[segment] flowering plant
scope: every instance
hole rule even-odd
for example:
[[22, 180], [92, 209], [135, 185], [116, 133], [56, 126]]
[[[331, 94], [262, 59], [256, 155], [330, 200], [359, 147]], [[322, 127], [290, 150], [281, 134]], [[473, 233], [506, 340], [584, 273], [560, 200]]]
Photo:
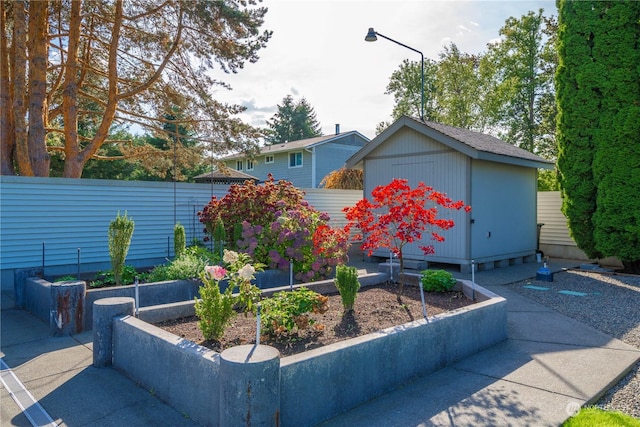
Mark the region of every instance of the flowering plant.
[[[292, 261], [295, 278], [305, 282], [328, 276], [335, 265], [346, 262], [349, 242], [342, 229], [332, 229], [328, 224], [330, 216], [314, 209], [304, 198], [304, 192], [294, 187], [290, 182], [282, 180], [276, 182], [271, 175], [262, 186], [251, 182], [231, 187], [228, 194], [220, 200], [214, 198], [199, 214], [201, 222], [205, 223], [206, 231], [211, 229], [214, 222], [221, 220], [227, 230], [226, 235], [234, 237], [226, 243], [269, 267], [279, 269], [288, 270]], [[237, 218], [244, 218], [240, 223]]]
[[[259, 263], [252, 264], [252, 260], [248, 255], [232, 251], [224, 250], [223, 261], [227, 266], [207, 266], [201, 276], [203, 284], [200, 288], [200, 298], [195, 300], [195, 311], [199, 319], [199, 326], [207, 340], [219, 340], [223, 335], [226, 328], [236, 314], [235, 307], [246, 313], [255, 311], [261, 294], [260, 289], [250, 282], [254, 279], [255, 272], [263, 270], [263, 265]], [[219, 286], [223, 280], [227, 280], [227, 286], [223, 293]]]
[[[398, 294], [400, 300], [403, 290], [403, 248], [408, 244], [421, 241], [425, 232], [429, 234], [432, 240], [441, 242], [445, 239], [436, 230], [446, 230], [454, 227], [454, 220], [438, 218], [438, 207], [469, 212], [471, 208], [462, 201], [453, 201], [444, 194], [437, 191], [421, 182], [413, 189], [408, 185], [408, 181], [404, 179], [393, 179], [390, 183], [384, 186], [377, 186], [372, 192], [372, 201], [365, 199], [360, 200], [355, 206], [343, 209], [346, 215], [348, 222], [344, 229], [348, 234], [353, 227], [357, 227], [360, 231], [354, 236], [354, 240], [362, 240], [362, 250], [366, 250], [370, 256], [373, 251], [381, 247], [386, 247], [400, 259], [400, 280]], [[425, 255], [434, 254], [435, 250], [433, 245], [418, 245]]]

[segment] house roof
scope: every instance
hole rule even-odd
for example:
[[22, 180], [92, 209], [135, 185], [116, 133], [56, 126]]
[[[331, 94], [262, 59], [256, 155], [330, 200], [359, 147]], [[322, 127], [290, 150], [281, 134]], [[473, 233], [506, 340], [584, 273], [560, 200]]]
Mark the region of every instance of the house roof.
[[427, 121], [422, 121], [404, 115], [347, 160], [346, 167], [353, 167], [360, 163], [365, 157], [403, 127], [408, 127], [474, 159], [493, 161], [497, 162], [537, 168], [553, 169], [554, 162], [547, 160], [528, 151], [515, 146], [495, 137], [478, 132]]
[[[365, 136], [356, 131], [350, 131], [337, 134], [327, 135], [310, 138], [278, 144], [262, 146], [258, 155], [272, 154], [299, 150], [304, 149], [309, 149], [324, 144], [336, 141], [353, 134], [360, 136], [365, 142], [370, 140]], [[224, 161], [245, 158], [244, 154], [240, 153], [227, 156], [219, 159]]]

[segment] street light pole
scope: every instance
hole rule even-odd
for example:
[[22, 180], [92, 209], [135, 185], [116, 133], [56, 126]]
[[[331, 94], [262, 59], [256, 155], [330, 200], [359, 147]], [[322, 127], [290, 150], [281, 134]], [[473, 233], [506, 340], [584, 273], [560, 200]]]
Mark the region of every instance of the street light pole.
[[421, 55], [421, 110], [420, 117], [423, 122], [424, 120], [424, 62], [424, 56], [422, 52], [416, 49], [406, 45], [382, 34], [373, 30], [373, 28], [369, 28], [368, 32], [365, 38], [365, 41], [372, 42], [377, 40], [377, 35], [401, 46], [411, 50]]

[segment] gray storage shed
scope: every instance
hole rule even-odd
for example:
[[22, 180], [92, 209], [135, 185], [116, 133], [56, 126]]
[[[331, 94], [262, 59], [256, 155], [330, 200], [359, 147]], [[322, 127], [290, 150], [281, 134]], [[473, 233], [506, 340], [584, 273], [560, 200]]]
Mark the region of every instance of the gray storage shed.
[[[455, 200], [462, 200], [473, 208], [470, 213], [440, 209], [440, 215], [455, 220], [455, 227], [441, 233], [445, 238], [444, 242], [432, 242], [430, 236], [425, 241], [405, 246], [404, 253], [405, 260], [415, 260], [459, 265], [462, 272], [469, 272], [472, 260], [483, 270], [535, 260], [537, 245], [537, 168], [553, 169], [553, 163], [492, 136], [468, 130], [415, 119], [405, 116], [395, 122], [347, 160], [346, 166], [364, 169], [364, 193], [367, 197], [376, 186], [388, 184], [393, 178], [407, 179], [412, 188], [421, 181]], [[434, 243], [435, 255], [425, 256], [417, 246]], [[388, 257], [390, 252], [382, 249], [374, 255]]]

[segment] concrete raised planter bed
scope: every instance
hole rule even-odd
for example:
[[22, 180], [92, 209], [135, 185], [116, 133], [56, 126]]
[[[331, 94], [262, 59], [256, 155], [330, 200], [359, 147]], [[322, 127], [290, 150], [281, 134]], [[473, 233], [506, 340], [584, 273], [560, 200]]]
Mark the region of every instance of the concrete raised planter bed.
[[[270, 405], [278, 401], [277, 409], [270, 408], [264, 420], [259, 419], [260, 396], [252, 395], [252, 423], [268, 425], [275, 409], [281, 426], [313, 426], [397, 387], [416, 377], [423, 376], [467, 357], [506, 339], [507, 327], [506, 300], [470, 282], [462, 281], [458, 285], [466, 295], [474, 294], [478, 303], [467, 307], [432, 317], [428, 323], [423, 319], [278, 360], [279, 375], [270, 375], [263, 378], [252, 376], [247, 387], [259, 384], [263, 389], [265, 378], [279, 378], [272, 384], [267, 384]], [[220, 354], [178, 337], [131, 315], [115, 317], [111, 324], [113, 339], [113, 366], [197, 422], [206, 425], [241, 425], [243, 420], [230, 418], [239, 413], [236, 406], [245, 404], [243, 399], [229, 399], [230, 390], [238, 389], [238, 379], [228, 377], [221, 365], [228, 350]], [[149, 307], [140, 311], [140, 318], [155, 319], [162, 317], [160, 312], [176, 309], [172, 307]], [[387, 274], [371, 274], [361, 279], [370, 284], [386, 280]], [[332, 280], [317, 283], [319, 288], [331, 289]], [[304, 284], [311, 289], [316, 285]]]
[[[16, 297], [16, 307], [27, 310], [46, 323], [49, 323], [53, 335], [61, 335], [78, 333], [84, 330], [92, 330], [93, 304], [96, 300], [107, 298], [128, 297], [135, 298], [135, 285], [91, 289], [86, 287], [86, 281], [53, 282], [37, 277], [42, 269], [17, 269], [14, 280], [14, 293]], [[139, 284], [139, 307], [147, 307], [181, 302], [192, 303], [195, 297], [199, 295], [200, 282], [196, 280], [178, 280], [162, 282]], [[281, 271], [269, 270], [257, 274], [255, 284], [262, 289], [278, 287], [289, 282], [289, 273]]]

